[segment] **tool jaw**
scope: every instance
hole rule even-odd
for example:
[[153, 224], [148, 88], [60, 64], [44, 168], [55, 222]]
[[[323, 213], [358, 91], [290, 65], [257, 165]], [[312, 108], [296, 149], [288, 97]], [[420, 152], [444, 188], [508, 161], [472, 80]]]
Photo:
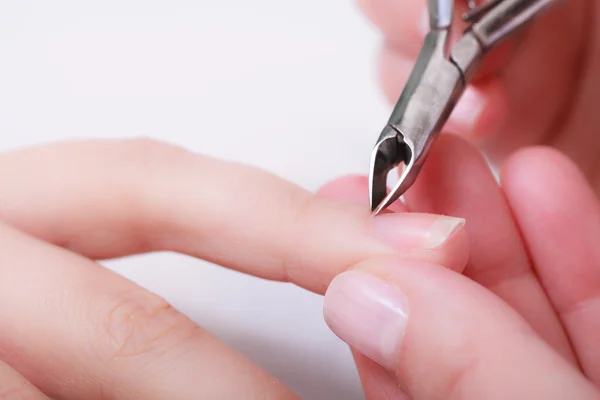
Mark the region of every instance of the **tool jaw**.
[[[417, 174], [414, 163], [414, 144], [391, 126], [387, 125], [384, 129], [382, 134], [372, 153], [369, 181], [369, 193], [371, 212], [376, 215], [384, 210], [397, 200], [412, 185]], [[388, 192], [387, 181], [389, 173], [399, 167], [400, 169], [399, 179], [394, 188]]]

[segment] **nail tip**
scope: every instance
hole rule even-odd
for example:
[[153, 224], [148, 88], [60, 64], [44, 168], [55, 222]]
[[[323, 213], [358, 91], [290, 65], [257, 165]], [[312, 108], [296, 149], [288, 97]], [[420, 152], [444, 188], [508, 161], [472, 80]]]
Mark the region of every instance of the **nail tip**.
[[466, 221], [464, 218], [445, 216], [441, 216], [436, 220], [431, 228], [430, 243], [433, 249], [434, 248], [441, 246], [447, 242], [452, 237], [458, 232], [464, 228]]

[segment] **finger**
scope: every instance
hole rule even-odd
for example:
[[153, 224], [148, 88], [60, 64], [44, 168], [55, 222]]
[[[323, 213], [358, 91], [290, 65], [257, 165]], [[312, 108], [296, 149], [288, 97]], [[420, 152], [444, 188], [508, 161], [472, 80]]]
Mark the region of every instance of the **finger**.
[[[337, 179], [328, 183], [321, 188], [318, 193], [323, 196], [340, 201], [355, 202], [359, 204], [368, 204], [368, 178], [359, 176], [350, 176]], [[468, 251], [467, 238], [463, 237], [462, 239], [449, 242], [443, 245], [444, 250], [445, 263], [440, 264], [458, 272], [462, 272], [467, 262], [469, 256]], [[401, 212], [405, 213], [409, 210], [402, 202], [396, 202], [388, 208], [393, 212]], [[421, 215], [412, 213], [404, 215], [405, 221], [400, 221], [398, 217], [392, 217], [396, 224], [404, 224], [414, 218], [421, 218]], [[436, 254], [432, 254], [429, 258], [429, 262], [435, 262]], [[378, 218], [377, 222], [389, 218], [383, 215]], [[407, 254], [403, 254], [404, 257], [417, 258]], [[464, 235], [464, 230], [462, 230], [456, 235]], [[425, 259], [425, 257], [417, 257], [421, 259]]]
[[354, 349], [352, 352], [358, 370], [366, 400], [413, 400], [399, 385], [393, 372], [390, 372], [383, 367]]
[[[366, 398], [370, 400], [386, 399], [403, 400], [410, 400], [406, 393], [401, 390], [389, 373], [383, 368], [358, 352], [352, 351]], [[318, 194], [337, 201], [354, 202], [358, 204], [369, 204], [368, 196], [369, 186], [367, 177], [361, 176], [347, 176], [329, 182], [318, 191]], [[388, 209], [394, 212], [404, 212], [408, 211], [405, 205], [400, 202], [395, 202]], [[465, 253], [464, 261], [459, 263], [453, 264], [461, 267], [456, 272], [462, 272], [462, 269], [466, 263], [468, 254]]]
[[0, 312], [0, 357], [51, 397], [75, 399], [183, 399], [202, 398], [287, 399], [296, 397], [270, 375], [222, 343], [171, 307], [168, 303], [109, 270], [65, 250], [34, 239], [8, 227], [0, 226]]
[[416, 261], [387, 259], [367, 261], [336, 277], [325, 294], [324, 312], [327, 323], [336, 334], [354, 348], [393, 372], [400, 385], [414, 400], [445, 399], [451, 400], [492, 399], [596, 399], [599, 394], [582, 375], [544, 342], [519, 315], [497, 297], [462, 275], [438, 266]]
[[[590, 12], [587, 1], [575, 0], [576, 1], [558, 2], [533, 24], [521, 42], [518, 37], [513, 39], [518, 45], [515, 54], [503, 68], [499, 77], [505, 93], [507, 109], [505, 121], [500, 125], [501, 129], [495, 131], [497, 137], [491, 137], [483, 145], [491, 160], [499, 161], [520, 147], [547, 141], [560, 134], [561, 124], [570, 117], [571, 108], [582, 84], [581, 77], [585, 66], [589, 43], [592, 33], [588, 31], [591, 25], [587, 17]], [[548, 63], [549, 58], [555, 61]]]
[[600, 386], [600, 344], [597, 339], [600, 328], [600, 250], [597, 245], [600, 240], [600, 208], [597, 198], [584, 177], [569, 159], [555, 151], [545, 148], [532, 148], [520, 152], [511, 157], [503, 169], [502, 180], [506, 195], [520, 228], [539, 277], [545, 288], [568, 333], [582, 368], [591, 380]]
[[267, 279], [289, 281], [321, 294], [332, 277], [354, 263], [371, 256], [400, 252], [434, 260], [444, 265], [454, 265], [466, 250], [465, 237], [460, 234], [462, 221], [430, 215], [389, 215], [374, 221], [367, 207], [332, 202], [257, 169], [197, 155], [176, 147], [147, 140], [64, 143], [6, 154], [0, 158], [0, 218], [32, 235], [92, 258], [108, 258], [149, 251], [168, 250], [187, 254]]
[[[366, 398], [370, 400], [387, 400], [391, 399], [398, 400], [410, 400], [407, 394], [399, 388], [391, 374], [382, 367], [356, 351], [353, 351], [353, 355], [357, 368]], [[368, 196], [369, 186], [367, 177], [361, 176], [346, 176], [329, 182], [319, 189], [318, 194], [337, 201], [354, 202], [358, 204], [369, 204]], [[404, 212], [408, 211], [405, 205], [400, 202], [395, 202], [388, 208], [394, 212]], [[466, 263], [466, 257], [464, 262], [456, 265], [463, 267]], [[461, 267], [457, 272], [463, 272]]]
[[470, 257], [465, 270], [466, 275], [498, 295], [522, 315], [544, 339], [568, 359], [575, 360], [563, 329], [541, 285], [537, 279], [532, 268], [525, 248], [520, 238], [520, 234], [502, 192], [481, 155], [465, 141], [452, 135], [447, 135], [440, 138], [432, 149], [429, 160], [425, 165], [416, 183], [406, 196], [409, 207], [419, 212], [429, 212], [460, 216], [467, 221], [465, 227], [469, 239]]
[[11, 367], [0, 361], [0, 400], [16, 400], [20, 399], [27, 400], [42, 400], [47, 399], [47, 397], [15, 371]]

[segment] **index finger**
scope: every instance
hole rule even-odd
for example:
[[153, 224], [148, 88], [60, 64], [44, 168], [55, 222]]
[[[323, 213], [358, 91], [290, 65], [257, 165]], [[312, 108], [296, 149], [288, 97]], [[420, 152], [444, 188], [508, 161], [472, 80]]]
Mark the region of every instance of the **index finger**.
[[59, 144], [15, 152], [0, 157], [0, 218], [29, 234], [92, 258], [109, 258], [144, 252], [165, 250], [183, 253], [263, 278], [290, 282], [322, 294], [332, 278], [352, 264], [372, 256], [396, 254], [432, 261], [457, 269], [465, 262], [467, 250], [466, 239], [460, 220], [429, 214], [394, 214], [373, 220], [367, 207], [338, 203], [313, 195], [305, 190], [259, 169], [198, 155], [170, 145], [144, 140], [114, 141], [110, 140]]

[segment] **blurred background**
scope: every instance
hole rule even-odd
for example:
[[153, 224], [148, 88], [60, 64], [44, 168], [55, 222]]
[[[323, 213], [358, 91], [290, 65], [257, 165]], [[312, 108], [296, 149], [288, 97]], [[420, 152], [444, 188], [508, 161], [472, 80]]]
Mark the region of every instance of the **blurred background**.
[[[3, 0], [0, 5], [0, 149], [5, 150], [58, 140], [117, 137], [152, 137], [176, 143], [195, 151], [260, 166], [313, 191], [330, 179], [347, 173], [367, 173], [370, 151], [390, 111], [377, 86], [378, 35], [351, 0], [305, 0], [298, 2], [267, 0], [169, 0], [123, 0], [83, 1]], [[260, 281], [187, 257], [171, 254], [156, 254], [108, 262], [107, 266], [168, 299], [173, 305], [289, 385], [305, 399], [362, 399], [360, 385], [349, 350], [329, 331], [322, 319], [322, 299], [292, 285]]]

